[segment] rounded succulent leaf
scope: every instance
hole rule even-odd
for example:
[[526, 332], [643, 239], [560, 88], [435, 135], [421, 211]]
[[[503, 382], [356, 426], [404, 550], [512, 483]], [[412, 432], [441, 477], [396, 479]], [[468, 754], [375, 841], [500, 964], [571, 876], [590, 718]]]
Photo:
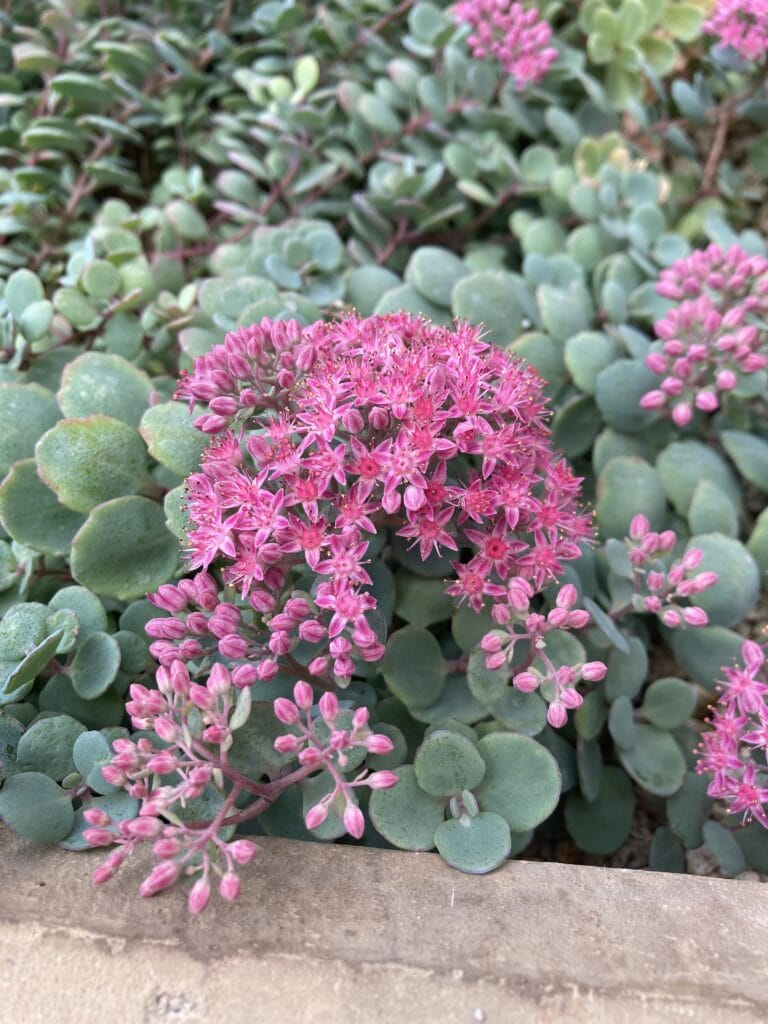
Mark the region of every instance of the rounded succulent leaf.
[[463, 652], [469, 652], [479, 645], [484, 635], [495, 629], [497, 625], [491, 617], [490, 608], [485, 607], [479, 612], [475, 612], [468, 604], [463, 604], [454, 611], [451, 622], [451, 631], [453, 639]]
[[22, 772], [6, 780], [0, 793], [0, 817], [25, 840], [34, 843], [52, 843], [60, 841], [71, 832], [74, 821], [74, 813], [71, 800], [63, 790], [47, 775], [37, 772]]
[[109, 416], [137, 428], [148, 403], [152, 388], [149, 376], [119, 355], [91, 352], [86, 352], [67, 364], [62, 377], [62, 385], [57, 396], [62, 410], [68, 418], [83, 418], [98, 413]]
[[463, 278], [455, 284], [452, 294], [452, 310], [455, 317], [476, 324], [484, 324], [488, 329], [490, 339], [497, 345], [507, 346], [522, 333], [525, 315], [517, 294], [517, 281], [513, 275], [503, 270], [483, 270]]
[[450, 308], [453, 287], [462, 279], [471, 273], [465, 263], [450, 250], [436, 246], [423, 246], [416, 249], [411, 256], [405, 270], [405, 281], [412, 285], [426, 298], [439, 307]]
[[71, 570], [76, 580], [99, 594], [130, 601], [154, 590], [171, 577], [178, 564], [178, 540], [166, 529], [164, 512], [158, 504], [141, 497], [122, 497], [102, 504], [93, 509], [86, 522], [74, 538], [71, 556]]
[[179, 476], [186, 477], [198, 469], [201, 455], [207, 444], [208, 438], [194, 427], [193, 418], [184, 404], [176, 402], [164, 402], [146, 409], [141, 419], [139, 430], [153, 458]]
[[690, 770], [686, 775], [679, 790], [666, 801], [667, 818], [674, 832], [681, 840], [687, 849], [696, 849], [704, 843], [703, 826], [709, 817], [713, 802], [706, 792], [712, 779]]
[[63, 504], [76, 512], [87, 513], [96, 505], [114, 498], [135, 493], [147, 480], [146, 454], [143, 442], [135, 430], [119, 420], [103, 415], [92, 415], [85, 419], [70, 419], [61, 421], [47, 432], [37, 443], [35, 450], [38, 473], [46, 485], [53, 490]]
[[571, 459], [588, 453], [602, 425], [602, 415], [589, 395], [581, 395], [573, 398], [561, 405], [556, 414], [553, 423], [553, 444]]
[[73, 755], [73, 747], [78, 737], [86, 731], [83, 725], [70, 716], [62, 714], [44, 718], [32, 723], [23, 734], [17, 749], [17, 771], [26, 772], [40, 772], [49, 776], [56, 781], [60, 781], [75, 770]]
[[398, 616], [411, 625], [422, 628], [450, 619], [453, 607], [453, 599], [445, 593], [445, 583], [441, 580], [418, 577], [404, 570], [399, 570], [395, 575], [395, 580], [397, 596], [395, 609]]
[[481, 808], [499, 814], [509, 823], [512, 832], [524, 832], [543, 822], [556, 807], [561, 791], [561, 778], [556, 760], [548, 750], [536, 741], [526, 736], [507, 733], [494, 733], [481, 738], [477, 747], [486, 765], [485, 777], [474, 792]]
[[120, 668], [121, 658], [120, 646], [111, 634], [100, 632], [93, 632], [79, 644], [74, 658], [67, 671], [75, 691], [83, 700], [92, 700], [103, 695], [115, 679]]
[[435, 831], [445, 818], [444, 802], [428, 794], [418, 785], [414, 768], [407, 764], [395, 770], [399, 780], [395, 786], [388, 789], [375, 790], [371, 793], [369, 805], [370, 820], [378, 832], [394, 846], [400, 849], [415, 851], [424, 851], [433, 849], [435, 845]]
[[6, 281], [3, 297], [5, 303], [12, 316], [18, 321], [22, 316], [27, 308], [45, 298], [44, 288], [38, 276], [27, 268], [23, 268], [13, 272]]
[[757, 519], [747, 544], [747, 548], [761, 571], [764, 589], [768, 581], [768, 508], [766, 508]]
[[507, 664], [503, 665], [498, 669], [489, 669], [486, 665], [487, 654], [480, 648], [476, 648], [470, 655], [467, 667], [467, 680], [470, 691], [476, 699], [485, 704], [494, 704], [503, 697], [509, 687], [510, 672]]
[[426, 707], [409, 706], [408, 711], [412, 719], [429, 724], [435, 723], [451, 718], [469, 725], [487, 717], [488, 709], [473, 696], [469, 689], [465, 673], [457, 673], [448, 676], [446, 683], [437, 701]]
[[629, 651], [625, 652], [614, 648], [605, 660], [608, 670], [602, 684], [602, 690], [606, 700], [610, 702], [623, 695], [631, 699], [639, 693], [647, 676], [649, 663], [645, 645], [636, 637], [628, 637]]
[[274, 749], [274, 743], [278, 736], [293, 731], [277, 719], [271, 703], [264, 701], [253, 701], [249, 718], [235, 733], [233, 743], [229, 751], [229, 761], [234, 769], [251, 778], [257, 778], [268, 772], [277, 772], [288, 764], [294, 755], [280, 753]]
[[531, 736], [538, 735], [544, 728], [546, 724], [547, 704], [538, 692], [525, 693], [508, 685], [502, 696], [493, 703], [493, 712], [495, 719], [501, 722], [511, 731]]
[[[16, 695], [19, 690], [25, 688], [25, 695], [29, 690], [29, 686], [49, 663], [56, 653], [64, 634], [64, 630], [58, 630], [47, 637], [28, 652], [17, 666], [9, 672], [2, 686], [2, 697], [0, 703], [6, 703], [9, 695]], [[20, 700], [20, 695], [14, 698]]]
[[743, 853], [734, 836], [734, 832], [715, 821], [707, 821], [703, 827], [703, 834], [704, 842], [717, 861], [723, 873], [727, 876], [732, 877], [741, 873], [746, 869], [746, 861]]
[[119, 791], [119, 787], [109, 783], [103, 778], [101, 769], [111, 762], [113, 754], [111, 746], [109, 742], [102, 732], [94, 730], [84, 731], [76, 738], [72, 750], [72, 756], [76, 770], [81, 776], [86, 785], [96, 793], [107, 794]]
[[108, 622], [107, 613], [100, 599], [91, 591], [84, 587], [78, 586], [67, 586], [57, 591], [50, 600], [48, 605], [49, 611], [70, 610], [77, 616], [79, 627], [77, 636], [80, 640], [94, 632], [102, 632], [107, 630]]
[[474, 744], [463, 735], [445, 730], [433, 732], [425, 739], [417, 752], [414, 762], [414, 769], [419, 786], [432, 796], [445, 797], [458, 794], [464, 789], [472, 790], [482, 779], [485, 772], [485, 763]]
[[52, 392], [38, 384], [0, 383], [0, 479], [5, 476], [13, 463], [32, 456], [38, 439], [61, 418], [61, 412]]
[[619, 768], [608, 766], [603, 770], [601, 783], [596, 799], [589, 801], [579, 792], [574, 791], [567, 796], [565, 804], [565, 822], [567, 830], [580, 849], [595, 855], [608, 855], [621, 847], [628, 837], [631, 827], [635, 804], [632, 786], [626, 774]]
[[362, 316], [368, 316], [372, 314], [379, 300], [383, 294], [399, 286], [402, 282], [392, 271], [385, 268], [373, 265], [369, 265], [356, 268], [349, 272], [345, 279], [346, 287], [346, 298], [349, 304]]
[[693, 493], [687, 516], [689, 528], [692, 534], [720, 533], [730, 537], [737, 537], [739, 532], [739, 512], [731, 497], [710, 480], [704, 478], [697, 485]]
[[733, 626], [741, 622], [757, 600], [760, 583], [759, 570], [749, 551], [737, 540], [717, 533], [692, 537], [687, 549], [697, 548], [703, 551], [704, 555], [698, 571], [715, 571], [718, 575], [718, 582], [700, 594], [696, 595], [695, 603], [706, 611], [712, 625]]
[[629, 749], [617, 751], [623, 766], [629, 775], [640, 785], [649, 792], [659, 796], [670, 796], [680, 788], [686, 772], [685, 758], [670, 732], [642, 723], [636, 726], [636, 743]]
[[457, 819], [450, 819], [441, 823], [434, 833], [435, 844], [440, 855], [450, 866], [467, 873], [476, 874], [488, 873], [498, 867], [510, 854], [512, 843], [509, 825], [501, 815], [490, 812], [481, 812], [475, 816], [463, 815]]
[[697, 693], [694, 686], [676, 677], [666, 677], [655, 680], [646, 690], [640, 710], [650, 723], [661, 728], [672, 729], [685, 723], [694, 713], [697, 703]]
[[28, 602], [20, 604], [15, 604], [8, 608], [0, 622], [0, 659], [10, 661], [25, 657], [26, 653], [45, 639], [48, 608], [38, 602]]
[[433, 705], [442, 692], [446, 678], [446, 666], [438, 641], [428, 630], [407, 626], [392, 634], [387, 643], [381, 670], [391, 692], [409, 707], [424, 708]]
[[124, 701], [113, 687], [101, 696], [93, 700], [86, 701], [76, 693], [69, 678], [64, 674], [57, 674], [48, 681], [40, 692], [39, 701], [40, 711], [51, 711], [70, 715], [89, 729], [98, 729], [119, 725], [123, 720], [125, 712]]
[[[68, 554], [74, 535], [86, 519], [83, 515], [73, 511], [59, 502], [54, 492], [39, 479], [35, 459], [27, 459], [16, 462], [0, 486], [0, 520], [7, 533], [16, 541], [45, 554]], [[34, 508], [34, 515], [29, 514]]]
[[692, 629], [677, 629], [670, 631], [670, 645], [675, 658], [688, 675], [707, 690], [714, 691], [716, 684], [723, 679], [722, 666], [728, 666], [740, 659], [741, 646], [744, 638], [735, 632], [720, 626]]
[[752, 434], [742, 431], [726, 431], [721, 432], [720, 436], [723, 446], [743, 477], [762, 491], [768, 491], [768, 442]]
[[24, 732], [24, 725], [10, 713], [0, 710], [0, 782], [14, 773], [16, 765], [16, 753], [19, 742]]
[[619, 457], [608, 462], [598, 478], [596, 511], [598, 528], [601, 536], [622, 538], [628, 533], [630, 523], [634, 516], [641, 513], [647, 517], [652, 529], [658, 529], [663, 526], [666, 514], [666, 496], [660, 477], [651, 465], [637, 457]]
[[687, 516], [696, 487], [703, 480], [709, 480], [733, 500], [738, 509], [741, 505], [740, 490], [733, 474], [727, 463], [713, 448], [698, 441], [688, 440], [671, 443], [657, 456], [656, 468], [670, 502], [680, 515]]
[[598, 375], [618, 357], [619, 350], [615, 341], [602, 332], [594, 331], [582, 331], [568, 338], [564, 351], [565, 364], [577, 387], [586, 394], [594, 394]]
[[598, 373], [595, 382], [595, 401], [609, 427], [630, 434], [638, 432], [650, 421], [652, 414], [640, 407], [640, 398], [648, 391], [653, 389], [658, 382], [658, 377], [648, 369], [642, 359], [618, 359]]

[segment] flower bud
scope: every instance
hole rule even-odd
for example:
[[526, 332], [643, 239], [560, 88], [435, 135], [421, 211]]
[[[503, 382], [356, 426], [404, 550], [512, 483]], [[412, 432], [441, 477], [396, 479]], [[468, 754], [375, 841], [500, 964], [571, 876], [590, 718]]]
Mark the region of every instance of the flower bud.
[[222, 878], [219, 887], [219, 893], [222, 899], [231, 902], [237, 899], [240, 891], [240, 881], [237, 875], [230, 871], [226, 871]]
[[371, 789], [386, 789], [395, 786], [399, 781], [399, 776], [393, 771], [383, 770], [371, 773], [364, 781]]
[[92, 807], [85, 810], [83, 814], [85, 821], [92, 825], [101, 827], [109, 825], [112, 819], [108, 813], [100, 808]]
[[210, 884], [206, 878], [199, 878], [193, 885], [188, 897], [188, 909], [191, 914], [198, 914], [204, 910], [210, 898]]
[[329, 726], [332, 726], [334, 721], [339, 713], [340, 709], [338, 700], [333, 692], [325, 691], [321, 697], [319, 703], [320, 712], [323, 718]]
[[512, 681], [514, 686], [523, 692], [532, 692], [538, 687], [541, 680], [538, 676], [531, 672], [522, 672], [515, 675]]
[[346, 807], [343, 813], [343, 823], [347, 833], [356, 839], [360, 839], [363, 834], [365, 826], [365, 821], [364, 816], [360, 809], [357, 805], [350, 803]]
[[295, 684], [293, 692], [294, 700], [299, 709], [303, 711], [307, 711], [311, 709], [314, 701], [314, 697], [313, 690], [310, 684], [305, 681], [301, 680]]
[[278, 720], [285, 724], [290, 725], [298, 723], [300, 716], [298, 707], [290, 700], [286, 698], [277, 698], [274, 702], [274, 713]]
[[251, 862], [256, 853], [257, 847], [255, 843], [249, 840], [243, 839], [239, 839], [229, 844], [228, 849], [234, 860], [241, 865], [246, 865]]
[[582, 678], [588, 681], [599, 681], [603, 679], [607, 672], [607, 666], [600, 661], [586, 662], [582, 666], [580, 672]]
[[312, 807], [307, 813], [305, 817], [305, 824], [307, 829], [312, 830], [318, 828], [326, 820], [328, 813], [328, 808], [326, 804], [319, 803]]
[[180, 866], [176, 861], [165, 860], [154, 868], [150, 874], [142, 883], [139, 889], [140, 896], [147, 898], [154, 895], [172, 885], [177, 880], [180, 870]]
[[373, 734], [367, 738], [364, 742], [365, 749], [372, 754], [388, 754], [394, 749], [394, 745], [391, 739], [383, 734]]
[[683, 609], [682, 614], [685, 623], [693, 627], [702, 627], [707, 625], [709, 620], [705, 610], [697, 606], [691, 606]]

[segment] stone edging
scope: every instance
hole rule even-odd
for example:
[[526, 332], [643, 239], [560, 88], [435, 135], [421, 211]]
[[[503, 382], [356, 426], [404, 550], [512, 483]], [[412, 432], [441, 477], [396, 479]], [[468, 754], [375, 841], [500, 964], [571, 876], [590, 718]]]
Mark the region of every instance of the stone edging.
[[215, 1024], [386, 1024], [546, 1024], [557, 1021], [597, 1024], [644, 1024], [657, 1021], [756, 1022], [768, 1019], [762, 950], [768, 930], [768, 890], [758, 883], [520, 861], [484, 877], [462, 875], [446, 867], [437, 856], [264, 839], [261, 857], [244, 875], [243, 896], [231, 907], [216, 899], [200, 919], [190, 919], [179, 891], [144, 901], [135, 896], [143, 865], [130, 865], [107, 887], [91, 887], [88, 876], [95, 857], [30, 846], [0, 830], [0, 1003], [3, 1019], [20, 1024]]

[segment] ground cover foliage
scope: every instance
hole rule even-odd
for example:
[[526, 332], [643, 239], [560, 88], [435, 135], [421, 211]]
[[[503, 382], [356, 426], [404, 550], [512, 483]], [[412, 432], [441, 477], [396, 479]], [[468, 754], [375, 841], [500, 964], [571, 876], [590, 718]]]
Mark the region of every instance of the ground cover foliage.
[[[639, 813], [651, 834], [649, 867], [684, 872], [687, 852], [705, 846], [725, 875], [768, 870], [762, 665], [765, 619], [760, 593], [768, 566], [766, 371], [768, 344], [768, 106], [765, 47], [768, 11], [757, 3], [747, 32], [740, 3], [616, 0], [529, 5], [353, 0], [149, 4], [67, 0], [16, 4], [0, 18], [0, 817], [29, 841], [114, 847], [97, 878], [106, 881], [138, 842], [152, 840], [159, 863], [142, 888], [145, 896], [187, 878], [191, 910], [204, 908], [214, 879], [229, 900], [261, 834], [432, 850], [459, 869], [483, 873], [509, 857], [568, 845], [595, 861], [624, 847]], [[227, 480], [272, 501], [286, 523], [235, 523], [213, 538], [209, 484]], [[470, 351], [493, 398], [484, 425], [459, 406]], [[440, 390], [428, 414], [431, 440], [406, 467], [409, 431], [418, 394]], [[502, 473], [476, 438], [510, 431]], [[370, 355], [389, 390], [362, 383], [355, 345]], [[301, 457], [325, 482], [314, 494], [295, 484]], [[306, 526], [325, 516], [339, 536], [310, 545]], [[316, 468], [333, 445], [344, 452], [346, 471]], [[713, 731], [705, 722], [725, 678], [730, 682]], [[391, 357], [410, 384], [400, 408]], [[506, 373], [526, 411], [501, 394]], [[259, 571], [244, 583], [246, 546]], [[489, 536], [507, 553], [490, 557]]]

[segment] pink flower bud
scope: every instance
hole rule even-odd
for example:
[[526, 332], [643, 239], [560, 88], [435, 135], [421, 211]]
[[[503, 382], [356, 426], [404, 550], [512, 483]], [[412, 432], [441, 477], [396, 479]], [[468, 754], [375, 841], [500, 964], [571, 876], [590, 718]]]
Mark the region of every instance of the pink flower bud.
[[695, 402], [696, 408], [702, 411], [709, 413], [716, 411], [719, 406], [719, 401], [716, 395], [710, 391], [701, 391], [696, 395]]
[[687, 550], [682, 558], [682, 564], [687, 571], [692, 571], [698, 568], [704, 556], [703, 550], [694, 547]]
[[278, 674], [279, 668], [277, 661], [273, 659], [263, 659], [256, 668], [257, 678], [261, 681], [268, 681], [272, 679]]
[[103, 828], [90, 828], [83, 831], [83, 837], [90, 846], [109, 846], [115, 843], [117, 837], [115, 833]]
[[692, 417], [692, 410], [690, 405], [684, 402], [680, 402], [673, 407], [672, 414], [672, 418], [675, 424], [681, 429], [688, 425]]
[[556, 599], [556, 606], [559, 608], [569, 610], [574, 606], [578, 598], [578, 592], [576, 588], [573, 584], [565, 584], [560, 590]]
[[654, 352], [645, 357], [646, 366], [653, 372], [660, 375], [667, 371], [668, 364], [668, 360], [664, 354], [660, 352]]
[[302, 740], [298, 737], [288, 734], [278, 736], [274, 742], [274, 749], [280, 753], [290, 754], [297, 752], [302, 744]]
[[110, 880], [115, 874], [125, 860], [127, 855], [124, 850], [120, 849], [110, 854], [104, 862], [93, 871], [91, 878], [94, 884], [102, 884]]
[[580, 672], [582, 678], [589, 681], [599, 681], [603, 679], [607, 672], [607, 666], [600, 661], [586, 662], [582, 666]]
[[357, 805], [349, 803], [345, 808], [343, 815], [343, 823], [347, 833], [356, 839], [360, 839], [363, 834], [365, 826], [365, 817]]
[[511, 614], [509, 608], [505, 605], [497, 604], [493, 606], [491, 613], [491, 617], [497, 624], [502, 625], [508, 624], [511, 618]]
[[318, 677], [322, 677], [327, 672], [329, 665], [328, 659], [325, 657], [317, 657], [311, 661], [307, 667], [310, 675]]
[[255, 843], [246, 839], [239, 839], [229, 844], [228, 849], [234, 860], [241, 865], [246, 865], [250, 863], [255, 855], [257, 848]]
[[210, 884], [206, 878], [199, 878], [193, 885], [188, 897], [188, 911], [193, 914], [198, 914], [204, 910], [210, 898]]
[[249, 645], [247, 640], [238, 634], [234, 633], [230, 633], [220, 639], [218, 645], [218, 650], [223, 656], [231, 658], [242, 658], [246, 655]]
[[567, 624], [571, 629], [583, 629], [590, 623], [590, 613], [582, 609], [577, 609], [569, 613]]
[[338, 700], [333, 692], [327, 691], [322, 694], [319, 703], [319, 709], [323, 718], [329, 726], [332, 726], [340, 710]]
[[222, 899], [229, 902], [236, 900], [240, 891], [240, 881], [238, 876], [231, 871], [227, 871], [222, 877], [219, 887], [219, 893]]
[[650, 524], [646, 516], [640, 514], [636, 514], [631, 521], [629, 529], [629, 535], [632, 540], [639, 541], [643, 539], [650, 530]]
[[162, 821], [156, 817], [145, 816], [136, 818], [126, 823], [126, 830], [132, 835], [142, 839], [147, 839], [156, 837], [161, 833], [163, 826]]
[[148, 877], [144, 880], [139, 888], [139, 894], [143, 897], [148, 898], [169, 887], [177, 880], [180, 870], [180, 866], [176, 861], [165, 860], [154, 868]]
[[640, 407], [644, 409], [657, 409], [663, 406], [666, 401], [666, 395], [663, 391], [656, 389], [648, 392], [643, 395], [640, 400]]
[[365, 739], [364, 744], [366, 750], [372, 754], [387, 754], [392, 751], [394, 746], [392, 740], [384, 734], [373, 734]]
[[174, 857], [181, 851], [181, 843], [174, 837], [163, 837], [155, 842], [153, 846], [153, 851], [156, 856], [161, 859], [166, 859]]
[[232, 683], [230, 674], [226, 666], [219, 662], [215, 662], [211, 668], [207, 684], [208, 691], [215, 697], [222, 696], [228, 693], [231, 688]]
[[311, 643], [319, 643], [325, 638], [327, 631], [325, 626], [317, 620], [309, 620], [303, 621], [299, 627], [299, 636], [303, 641]]
[[355, 710], [353, 716], [353, 721], [352, 723], [353, 731], [361, 729], [367, 725], [370, 715], [369, 709], [366, 707], [360, 707]]
[[371, 789], [386, 789], [395, 786], [399, 781], [399, 776], [393, 771], [383, 770], [372, 773], [366, 777], [365, 782]]
[[285, 724], [290, 725], [297, 723], [300, 717], [298, 708], [292, 701], [286, 698], [277, 698], [274, 702], [274, 713], [278, 720]]
[[178, 737], [179, 733], [177, 726], [167, 719], [160, 717], [155, 720], [153, 728], [159, 738], [164, 741], [170, 743], [175, 742]]
[[662, 620], [664, 624], [670, 628], [676, 628], [681, 624], [682, 620], [681, 615], [674, 609], [671, 608], [664, 611], [662, 615]]
[[308, 746], [298, 754], [299, 763], [303, 766], [317, 767], [323, 762], [323, 753], [316, 747], [312, 746]]
[[736, 386], [737, 380], [737, 376], [733, 371], [726, 369], [717, 372], [715, 376], [715, 382], [718, 389], [722, 391], [727, 391], [731, 390]]
[[232, 671], [231, 674], [233, 686], [238, 689], [243, 689], [254, 684], [257, 679], [257, 671], [255, 666], [250, 664], [237, 665]]
[[328, 813], [328, 808], [326, 804], [319, 803], [312, 807], [307, 813], [305, 817], [305, 824], [307, 829], [312, 830], [318, 828], [326, 820]]
[[540, 678], [531, 672], [522, 672], [515, 675], [512, 681], [514, 686], [518, 689], [524, 692], [532, 692], [539, 686]]
[[83, 814], [85, 821], [92, 825], [101, 827], [109, 825], [112, 819], [108, 813], [100, 808], [92, 807], [85, 810]]
[[486, 667], [491, 670], [495, 670], [500, 668], [507, 662], [507, 654], [503, 651], [499, 651], [495, 653], [487, 655], [486, 660]]
[[691, 606], [683, 609], [682, 614], [684, 620], [689, 626], [696, 627], [701, 627], [706, 626], [709, 620], [706, 612], [701, 608], [697, 606]]
[[566, 724], [567, 718], [567, 710], [563, 703], [559, 701], [553, 701], [548, 708], [546, 717], [549, 724], [554, 728], [560, 728]]
[[193, 683], [190, 685], [189, 698], [200, 710], [211, 710], [215, 705], [215, 698], [205, 687]]
[[560, 607], [556, 607], [549, 612], [547, 616], [547, 622], [551, 627], [559, 628], [567, 622], [570, 613], [564, 608]]
[[493, 633], [489, 633], [484, 635], [480, 643], [480, 646], [483, 651], [490, 654], [499, 652], [502, 647], [502, 638], [499, 634]]
[[311, 709], [314, 701], [314, 694], [311, 685], [305, 681], [301, 680], [295, 684], [293, 692], [294, 700], [299, 709], [303, 711], [307, 711]]
[[754, 675], [760, 670], [766, 659], [761, 646], [757, 643], [747, 639], [742, 645], [741, 650], [741, 656], [749, 672]]

